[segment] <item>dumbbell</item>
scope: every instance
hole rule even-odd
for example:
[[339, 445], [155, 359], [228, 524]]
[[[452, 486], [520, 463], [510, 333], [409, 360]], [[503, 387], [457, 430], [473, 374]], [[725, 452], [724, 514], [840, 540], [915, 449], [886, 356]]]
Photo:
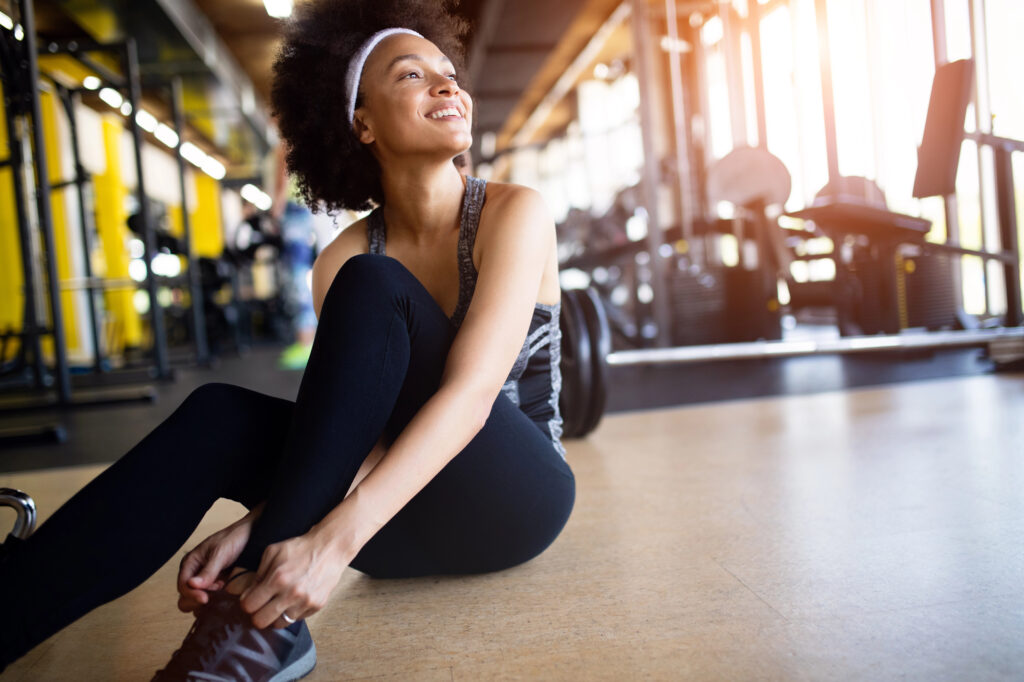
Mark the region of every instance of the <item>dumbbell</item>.
[[606, 407], [608, 391], [608, 366], [607, 359], [611, 351], [611, 334], [607, 314], [596, 289], [590, 287], [576, 294], [586, 321], [591, 343], [592, 385], [586, 418], [580, 430], [580, 437], [586, 436], [597, 428], [603, 416]]
[[562, 389], [560, 397], [560, 409], [563, 420], [563, 438], [583, 438], [594, 430], [600, 422], [606, 406], [608, 378], [607, 356], [611, 351], [611, 335], [605, 310], [595, 288], [584, 290], [570, 290], [562, 292], [560, 328], [562, 333], [561, 358]]
[[17, 516], [13, 529], [10, 533], [14, 538], [25, 539], [34, 531], [36, 522], [36, 506], [32, 498], [27, 494], [19, 490], [11, 488], [0, 488], [0, 506], [7, 506], [15, 509]]
[[578, 299], [577, 290], [562, 291], [560, 327], [562, 333], [560, 366], [562, 381], [559, 403], [563, 424], [563, 438], [580, 438], [589, 408], [589, 398], [592, 388], [593, 363], [591, 357], [591, 341], [583, 311]]

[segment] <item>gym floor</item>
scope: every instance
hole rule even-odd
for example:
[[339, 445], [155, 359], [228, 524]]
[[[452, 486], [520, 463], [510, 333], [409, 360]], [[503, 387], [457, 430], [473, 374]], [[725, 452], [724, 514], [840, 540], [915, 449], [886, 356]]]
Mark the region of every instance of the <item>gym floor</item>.
[[[1024, 523], [1024, 374], [981, 374], [974, 354], [920, 359], [918, 379], [870, 387], [833, 386], [831, 377], [854, 375], [843, 363], [831, 374], [818, 364], [788, 364], [771, 371], [734, 369], [735, 376], [789, 376], [789, 394], [760, 398], [758, 385], [736, 387], [729, 400], [698, 404], [701, 389], [690, 385], [691, 405], [612, 413], [588, 439], [566, 444], [578, 484], [577, 506], [563, 534], [546, 553], [522, 566], [490, 575], [383, 581], [348, 571], [328, 607], [309, 620], [320, 658], [310, 680], [641, 679], [865, 679], [989, 680], [1022, 678]], [[0, 680], [142, 680], [166, 662], [190, 626], [191, 616], [176, 611], [174, 581], [178, 561], [186, 549], [243, 513], [242, 506], [222, 500], [214, 506], [187, 545], [152, 578], [125, 597], [98, 609], [33, 650], [1, 676]], [[283, 395], [297, 375], [244, 371], [258, 354], [241, 363], [225, 363], [215, 372], [182, 371], [178, 382], [161, 387], [158, 404], [79, 412], [69, 417], [73, 448], [87, 462], [90, 436], [104, 441], [108, 459], [74, 466], [41, 466], [49, 448], [14, 450], [0, 458], [0, 485], [28, 490], [38, 502], [40, 522], [179, 402], [195, 380], [229, 380]], [[615, 384], [613, 409], [643, 385]], [[956, 376], [923, 379], [932, 365]], [[8, 466], [33, 452], [38, 466]], [[101, 427], [115, 418], [124, 426], [119, 435]], [[682, 378], [708, 380], [697, 367]], [[14, 521], [0, 508], [0, 528]], [[719, 380], [702, 391], [723, 391]]]

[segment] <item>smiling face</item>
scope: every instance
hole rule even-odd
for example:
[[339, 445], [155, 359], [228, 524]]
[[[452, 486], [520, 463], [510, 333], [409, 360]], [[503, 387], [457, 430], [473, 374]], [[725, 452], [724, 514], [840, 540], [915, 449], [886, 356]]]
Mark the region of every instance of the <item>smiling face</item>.
[[387, 37], [371, 53], [364, 68], [360, 85], [361, 105], [355, 112], [354, 130], [362, 143], [374, 145], [374, 151], [381, 161], [408, 155], [433, 156], [449, 160], [469, 148], [472, 142], [471, 131], [472, 99], [458, 86], [454, 65], [431, 41], [413, 35], [399, 34]]

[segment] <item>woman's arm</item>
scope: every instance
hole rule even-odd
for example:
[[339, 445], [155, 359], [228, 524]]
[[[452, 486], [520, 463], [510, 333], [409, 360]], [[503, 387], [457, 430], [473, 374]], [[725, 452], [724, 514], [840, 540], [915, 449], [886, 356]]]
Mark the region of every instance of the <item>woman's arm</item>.
[[488, 226], [478, 234], [480, 261], [479, 274], [471, 305], [449, 352], [440, 387], [412, 419], [371, 472], [354, 489], [350, 495], [310, 531], [329, 543], [347, 561], [457, 454], [462, 450], [483, 426], [526, 337], [549, 255], [555, 249], [555, 226], [539, 194], [523, 187], [505, 186], [488, 198], [481, 222]]

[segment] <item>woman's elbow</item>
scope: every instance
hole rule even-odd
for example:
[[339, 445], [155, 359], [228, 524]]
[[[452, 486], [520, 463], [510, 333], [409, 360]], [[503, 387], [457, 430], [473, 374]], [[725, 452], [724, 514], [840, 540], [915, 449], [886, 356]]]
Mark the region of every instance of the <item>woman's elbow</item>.
[[509, 399], [502, 396], [504, 385], [500, 385], [495, 389], [489, 389], [479, 403], [480, 408], [478, 416], [479, 429], [483, 429], [489, 419], [497, 401], [502, 399], [507, 400]]
[[473, 423], [474, 425], [474, 436], [484, 428], [492, 410], [494, 399], [488, 400], [480, 400], [475, 406]]
[[477, 386], [466, 386], [461, 391], [457, 391], [460, 405], [457, 410], [461, 420], [468, 425], [472, 426], [474, 436], [483, 429], [490, 415], [495, 401], [500, 392]]

